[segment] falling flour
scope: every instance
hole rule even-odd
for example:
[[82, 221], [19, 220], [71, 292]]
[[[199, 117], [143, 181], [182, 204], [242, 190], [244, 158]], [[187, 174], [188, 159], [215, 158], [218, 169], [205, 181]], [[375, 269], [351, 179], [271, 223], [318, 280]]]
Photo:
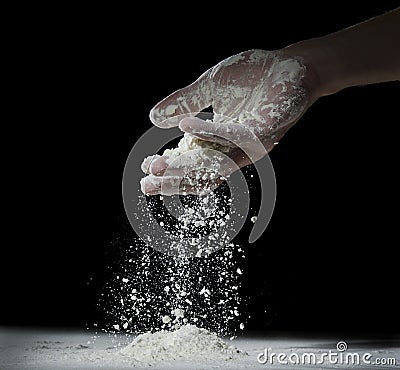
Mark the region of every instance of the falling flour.
[[120, 351], [121, 354], [128, 357], [133, 360], [143, 362], [150, 364], [156, 362], [162, 361], [189, 360], [216, 361], [243, 358], [246, 354], [233, 346], [229, 346], [220, 338], [215, 334], [207, 330], [191, 325], [185, 325], [174, 331], [161, 331], [153, 333], [146, 333], [138, 336], [127, 346]]
[[222, 336], [231, 336], [244, 329], [242, 322], [246, 322], [246, 318], [241, 311], [244, 299], [241, 287], [243, 276], [245, 257], [243, 249], [239, 246], [230, 244], [210, 255], [199, 258], [179, 258], [160, 253], [143, 244], [135, 243], [123, 252], [122, 260], [116, 261], [111, 267], [116, 276], [108, 284], [100, 302], [107, 321], [107, 331], [113, 333], [126, 333], [133, 334], [166, 330], [172, 331], [189, 324], [204, 328]]
[[[186, 132], [176, 148], [164, 150], [163, 154], [147, 157], [142, 164], [142, 169], [147, 175], [140, 181], [143, 194], [148, 186], [155, 188], [153, 192], [161, 195], [184, 194], [201, 195], [182, 202], [182, 213], [176, 213], [172, 227], [160, 205], [153, 207], [151, 217], [157, 218], [159, 226], [178, 238], [167, 247], [181, 251], [173, 257], [147, 248], [159, 242], [148, 235], [147, 246], [131, 245], [127, 261], [119, 265], [122, 270], [103, 299], [112, 303], [105, 309], [109, 315], [111, 331], [132, 334], [142, 333], [118, 353], [132, 361], [150, 364], [155, 362], [181, 360], [217, 361], [243, 358], [246, 354], [232, 346], [228, 346], [218, 335], [236, 334], [237, 330], [244, 330], [247, 318], [240, 311], [242, 298], [239, 293], [243, 271], [240, 261], [244, 254], [241, 248], [230, 243], [229, 234], [220, 230], [229, 223], [232, 197], [219, 194], [214, 185], [221, 183], [232, 171], [224, 171], [233, 147], [202, 140]], [[236, 121], [249, 127], [256, 136], [268, 135], [273, 140], [277, 128], [282, 127], [297, 116], [305, 104], [302, 80], [306, 69], [300, 60], [286, 58], [282, 55], [258, 50], [252, 50], [227, 59], [209, 71], [209, 86], [204, 86], [203, 93], [213, 92], [214, 123], [223, 124], [227, 117], [237, 117]], [[240, 75], [234, 84], [221, 84], [224, 69], [246, 63], [253, 73]], [[153, 113], [153, 117], [163, 120], [174, 114], [186, 113], [179, 102]], [[166, 187], [160, 187], [160, 176], [151, 173], [150, 169], [158, 164], [165, 169]], [[196, 258], [186, 258], [185, 247], [196, 247]], [[242, 137], [234, 126], [232, 133], [238, 136], [233, 142]], [[252, 216], [250, 222], [257, 222], [257, 216]], [[177, 126], [172, 122], [163, 127]], [[158, 196], [158, 201], [162, 201], [164, 197]], [[262, 89], [265, 84], [271, 89]], [[146, 199], [150, 206], [153, 200]]]

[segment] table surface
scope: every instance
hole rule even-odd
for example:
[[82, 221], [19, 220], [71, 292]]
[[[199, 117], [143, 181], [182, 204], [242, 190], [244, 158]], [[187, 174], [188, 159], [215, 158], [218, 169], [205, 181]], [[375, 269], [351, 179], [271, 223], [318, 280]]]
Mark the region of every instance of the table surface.
[[314, 336], [307, 335], [266, 333], [248, 334], [234, 340], [227, 342], [248, 353], [244, 357], [238, 360], [231, 360], [210, 362], [203, 358], [195, 361], [187, 361], [183, 360], [167, 362], [157, 362], [150, 365], [134, 362], [119, 353], [121, 349], [134, 338], [121, 335], [115, 336], [103, 333], [95, 336], [92, 332], [60, 330], [27, 329], [19, 328], [0, 328], [0, 369], [39, 369], [43, 370], [48, 369], [137, 369], [144, 368], [153, 370], [160, 369], [297, 369], [339, 369], [343, 368], [374, 369], [400, 369], [400, 337], [391, 335], [378, 338], [364, 336], [364, 339], [346, 339], [347, 349], [344, 353], [358, 353], [360, 359], [366, 352], [371, 354], [370, 362], [374, 362], [377, 358], [385, 360], [394, 358], [397, 365], [368, 365], [364, 364], [356, 365], [336, 364], [326, 361], [322, 364], [312, 365], [282, 364], [275, 358], [264, 364], [258, 363], [257, 356], [268, 348], [269, 352], [291, 354], [296, 353], [300, 358], [305, 353], [314, 353], [320, 356], [330, 350], [339, 354], [336, 345], [342, 338]]

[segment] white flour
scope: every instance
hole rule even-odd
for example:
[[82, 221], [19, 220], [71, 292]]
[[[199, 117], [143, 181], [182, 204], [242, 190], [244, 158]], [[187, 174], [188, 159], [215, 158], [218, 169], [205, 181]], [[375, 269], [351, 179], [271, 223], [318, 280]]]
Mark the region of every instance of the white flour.
[[108, 332], [119, 333], [123, 332], [133, 334], [166, 330], [170, 331], [175, 330], [187, 324], [195, 325], [211, 331], [221, 336], [231, 336], [244, 329], [243, 323], [248, 320], [242, 312], [242, 300], [241, 283], [243, 278], [245, 257], [243, 249], [233, 244], [228, 244], [224, 248], [202, 258], [178, 258], [154, 252], [150, 247], [138, 245], [131, 246], [122, 260], [114, 267], [116, 274], [115, 279], [110, 281], [101, 301], [108, 322], [107, 326]]
[[[248, 355], [233, 354], [232, 360], [226, 360], [217, 353], [211, 354], [201, 346], [204, 354], [195, 360], [153, 361], [136, 361], [131, 355], [132, 348], [126, 348], [127, 353], [123, 355], [118, 342], [126, 343], [125, 337], [120, 335], [116, 338], [100, 333], [95, 342], [88, 343], [89, 333], [78, 332], [46, 331], [0, 328], [0, 369], [16, 370], [27, 369], [54, 370], [77, 369], [106, 369], [110, 370], [133, 369], [181, 370], [230, 369], [240, 370], [247, 369], [304, 369], [304, 366], [279, 365], [276, 356], [274, 366], [269, 363], [262, 365], [257, 360], [257, 356], [261, 353], [265, 353], [265, 348], [272, 348], [275, 353], [283, 353], [302, 356], [306, 353], [315, 353], [318, 358], [331, 349], [336, 350], [334, 338], [321, 339], [317, 337], [310, 337], [306, 339], [294, 339], [271, 336], [262, 336], [242, 338], [235, 341], [235, 345], [248, 353]], [[397, 338], [382, 338], [381, 343], [386, 343], [377, 349], [376, 336], [374, 341], [358, 338], [349, 343], [352, 352], [358, 353], [361, 359], [366, 352], [371, 353], [372, 358], [395, 358], [398, 366], [374, 366], [367, 369], [399, 369], [400, 357], [400, 346]], [[306, 366], [307, 369], [365, 369], [365, 366], [341, 366], [329, 364], [328, 358], [325, 357], [324, 364]]]
[[247, 354], [232, 346], [229, 346], [220, 338], [216, 334], [212, 333], [207, 330], [199, 328], [193, 325], [185, 325], [174, 331], [161, 331], [153, 333], [147, 333], [140, 335], [134, 339], [132, 343], [127, 346], [120, 351], [121, 354], [134, 360], [151, 364], [152, 363], [161, 361], [188, 360], [216, 361], [242, 358]]
[[[199, 139], [186, 132], [179, 142], [177, 147], [172, 149], [167, 149], [163, 152], [162, 156], [168, 166], [172, 164], [175, 172], [170, 173], [166, 173], [166, 176], [175, 175], [177, 171], [182, 170], [187, 173], [182, 172], [177, 175], [188, 175], [181, 177], [177, 176], [176, 180], [179, 182], [182, 180], [183, 191], [185, 191], [185, 186], [196, 186], [198, 182], [202, 182], [201, 186], [205, 192], [212, 190], [212, 186], [208, 187], [203, 183], [210, 180], [212, 181], [219, 177], [221, 169], [221, 165], [224, 160], [224, 154], [230, 153], [231, 147], [225, 146], [215, 143], [206, 141]], [[145, 193], [145, 184], [158, 184], [161, 177], [151, 174], [141, 179], [141, 190]], [[161, 156], [149, 156], [142, 162], [142, 170], [147, 173], [152, 161]], [[174, 193], [169, 186], [162, 188], [161, 195], [170, 195]], [[172, 183], [171, 177], [167, 180]], [[193, 170], [195, 173], [191, 173]]]

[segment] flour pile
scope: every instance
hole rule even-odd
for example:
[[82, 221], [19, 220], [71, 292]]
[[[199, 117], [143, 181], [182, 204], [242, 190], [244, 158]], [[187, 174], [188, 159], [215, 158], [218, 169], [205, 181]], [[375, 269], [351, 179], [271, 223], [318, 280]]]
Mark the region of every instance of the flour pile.
[[140, 335], [130, 344], [119, 352], [133, 360], [148, 363], [152, 363], [160, 361], [181, 360], [193, 360], [212, 361], [236, 359], [244, 357], [245, 353], [232, 346], [229, 346], [215, 334], [192, 325], [185, 325], [174, 331], [161, 331], [154, 333], [147, 333]]

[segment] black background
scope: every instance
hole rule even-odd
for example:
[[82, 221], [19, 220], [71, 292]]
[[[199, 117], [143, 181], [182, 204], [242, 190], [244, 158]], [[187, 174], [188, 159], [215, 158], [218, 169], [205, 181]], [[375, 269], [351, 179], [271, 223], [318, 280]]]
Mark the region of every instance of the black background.
[[[3, 159], [10, 172], [5, 181], [16, 194], [5, 193], [4, 198], [12, 203], [5, 232], [2, 263], [2, 306], [1, 325], [79, 326], [102, 320], [96, 306], [99, 292], [111, 273], [106, 268], [134, 236], [125, 217], [121, 195], [121, 180], [124, 163], [133, 143], [151, 126], [147, 113], [154, 104], [171, 92], [191, 82], [212, 65], [233, 54], [251, 48], [276, 49], [297, 41], [330, 33], [396, 7], [398, 3], [389, 1], [351, 7], [348, 3], [290, 4], [286, 2], [267, 4], [262, 8], [246, 3], [217, 11], [203, 3], [196, 3], [182, 15], [173, 3], [162, 8], [154, 3], [145, 10], [105, 8], [53, 10], [50, 15], [29, 20], [29, 10], [23, 15], [30, 21], [18, 33], [11, 58], [15, 63], [11, 76], [14, 82], [8, 96], [12, 113], [10, 121], [12, 149]], [[349, 89], [319, 100], [271, 153], [278, 184], [278, 196], [274, 216], [262, 238], [254, 245], [245, 245], [248, 265], [244, 289], [249, 297], [249, 329], [336, 332], [397, 332], [399, 328], [397, 300], [399, 282], [398, 243], [398, 140], [395, 129], [399, 122], [399, 83], [389, 83]]]

